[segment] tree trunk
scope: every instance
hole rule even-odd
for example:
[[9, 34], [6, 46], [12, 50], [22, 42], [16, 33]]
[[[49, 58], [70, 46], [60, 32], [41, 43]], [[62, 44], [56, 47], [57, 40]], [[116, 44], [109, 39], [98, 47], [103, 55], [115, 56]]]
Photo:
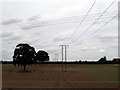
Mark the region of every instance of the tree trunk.
[[24, 65], [24, 71], [26, 71], [26, 65]]

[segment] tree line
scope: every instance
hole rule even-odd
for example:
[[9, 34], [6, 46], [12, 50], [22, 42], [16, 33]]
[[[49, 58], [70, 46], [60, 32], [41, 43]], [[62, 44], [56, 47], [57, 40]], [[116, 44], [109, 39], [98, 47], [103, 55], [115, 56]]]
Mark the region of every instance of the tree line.
[[[120, 59], [116, 58], [115, 58], [112, 60], [107, 60], [103, 61], [105, 60], [101, 61], [101, 57], [98, 61], [86, 61], [88, 60], [84, 61], [80, 60], [79, 61], [75, 61], [71, 62], [73, 61], [69, 62], [70, 61], [66, 62], [63, 62], [64, 65], [64, 63], [71, 64], [120, 64]], [[37, 61], [36, 64], [62, 64], [62, 62], [60, 61], [56, 62], [50, 61], [52, 62], [43, 62], [45, 61], [41, 62]], [[13, 61], [2, 61], [2, 64], [13, 64]]]
[[[35, 47], [33, 47], [28, 44], [18, 44], [15, 49], [14, 51], [13, 60], [14, 61], [2, 61], [2, 64], [14, 64], [16, 66], [20, 66], [24, 68], [24, 71], [26, 71], [26, 65], [39, 64], [62, 64], [62, 62], [48, 62], [49, 60], [49, 56], [47, 52], [45, 51], [39, 50], [37, 53], [34, 48]], [[81, 60], [73, 62], [63, 62], [64, 65], [64, 63], [69, 64], [116, 64], [120, 63], [120, 59], [116, 58], [114, 58], [114, 59], [110, 61], [111, 60], [107, 60], [106, 56], [105, 56], [101, 58], [97, 61], [83, 61]]]
[[35, 64], [38, 62], [36, 61], [44, 62], [45, 61], [49, 61], [49, 57], [47, 52], [39, 50], [36, 54], [36, 52], [34, 48], [35, 47], [33, 47], [28, 44], [18, 44], [15, 49], [14, 52], [13, 59], [13, 63], [16, 67], [16, 65], [19, 66], [23, 67], [25, 72], [26, 70], [26, 65], [30, 65]]

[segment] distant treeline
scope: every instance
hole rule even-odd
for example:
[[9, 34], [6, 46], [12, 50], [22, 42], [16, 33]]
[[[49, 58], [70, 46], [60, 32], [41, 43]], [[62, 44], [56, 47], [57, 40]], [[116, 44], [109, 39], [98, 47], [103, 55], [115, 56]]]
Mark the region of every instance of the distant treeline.
[[[101, 60], [97, 61], [83, 61], [79, 60], [81, 61], [68, 62], [38, 62], [35, 64], [63, 64], [61, 63], [66, 64], [64, 63], [69, 64], [120, 64], [120, 59], [114, 59], [110, 61], [99, 61]], [[13, 61], [2, 61], [2, 64], [13, 64]]]
[[[58, 62], [56, 61], [56, 62], [44, 61], [44, 62], [37, 61], [37, 63], [35, 63], [35, 64], [62, 64], [62, 63], [65, 64], [66, 63], [66, 64], [120, 64], [120, 59], [119, 58], [115, 58], [113, 60], [107, 60], [106, 56], [105, 56], [99, 59], [98, 61], [88, 61], [86, 60], [86, 61], [79, 60], [79, 61], [74, 61], [74, 62], [59, 62], [59, 61]], [[2, 64], [13, 64], [13, 61], [3, 61], [1, 60], [2, 61]], [[34, 63], [33, 64], [34, 64]]]

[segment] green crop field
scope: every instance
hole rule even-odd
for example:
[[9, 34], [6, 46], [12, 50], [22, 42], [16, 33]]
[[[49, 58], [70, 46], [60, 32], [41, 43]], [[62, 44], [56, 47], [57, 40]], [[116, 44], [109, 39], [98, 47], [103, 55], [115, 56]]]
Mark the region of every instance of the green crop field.
[[94, 76], [93, 80], [100, 81], [108, 81], [112, 82], [116, 81], [114, 82], [118, 81], [118, 67], [114, 65], [104, 65], [100, 64], [102, 65], [77, 65], [77, 66], [87, 72], [90, 72], [88, 75], [92, 77], [93, 76]]
[[2, 82], [3, 88], [117, 88], [118, 86], [118, 65], [116, 64], [79, 64], [68, 64], [67, 67], [67, 72], [62, 72], [62, 65], [60, 64], [40, 64], [29, 66], [27, 66], [27, 69], [32, 71], [30, 72], [20, 72], [24, 69], [20, 67], [16, 67], [11, 64], [12, 65], [6, 64], [5, 63], [2, 67], [3, 83]]

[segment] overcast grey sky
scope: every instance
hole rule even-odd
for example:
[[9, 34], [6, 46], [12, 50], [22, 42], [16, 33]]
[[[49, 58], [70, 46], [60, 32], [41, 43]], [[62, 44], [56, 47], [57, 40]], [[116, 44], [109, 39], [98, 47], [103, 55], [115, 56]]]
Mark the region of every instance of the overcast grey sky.
[[117, 14], [118, 8], [118, 0], [109, 8], [103, 17], [99, 20], [95, 24], [90, 30], [83, 35], [84, 36], [78, 37], [101, 15], [99, 14], [104, 12], [104, 10], [115, 0], [96, 0], [95, 6], [92, 9], [88, 16], [85, 20], [80, 26], [76, 33], [74, 34], [72, 38], [69, 38], [71, 35], [75, 30], [91, 6], [93, 4], [94, 0], [28, 0], [21, 0], [21, 2], [18, 2], [18, 0], [11, 0], [11, 2], [8, 1], [10, 0], [5, 0], [3, 1], [5, 2], [1, 1], [2, 6], [1, 7], [2, 21], [0, 25], [2, 26], [1, 36], [0, 37], [2, 40], [2, 47], [1, 52], [2, 56], [0, 59], [5, 60], [12, 60], [13, 53], [15, 48], [17, 44], [22, 43], [27, 43], [34, 47], [35, 47], [36, 52], [39, 50], [44, 50], [48, 52], [50, 56], [50, 59], [53, 60], [54, 58], [54, 54], [59, 54], [59, 59], [61, 59], [61, 50], [59, 46], [60, 44], [64, 44], [65, 43], [69, 45], [68, 52], [68, 59], [71, 60], [97, 60], [101, 57], [106, 55], [108, 59], [111, 59], [118, 56], [118, 21], [117, 17], [92, 36], [90, 37], [86, 40], [85, 38], [95, 31]]

